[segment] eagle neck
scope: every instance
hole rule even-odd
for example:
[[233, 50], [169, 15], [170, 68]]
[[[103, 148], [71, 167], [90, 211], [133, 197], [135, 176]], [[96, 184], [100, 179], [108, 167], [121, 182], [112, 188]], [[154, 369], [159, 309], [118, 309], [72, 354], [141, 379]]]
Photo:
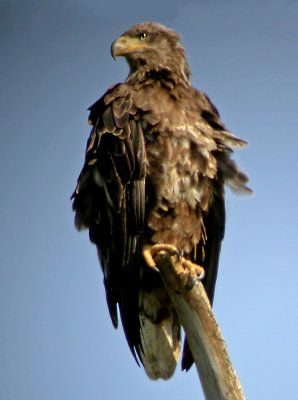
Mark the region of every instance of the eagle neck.
[[146, 68], [142, 68], [137, 70], [130, 73], [126, 81], [128, 83], [137, 84], [135, 83], [142, 84], [146, 84], [146, 82], [159, 81], [166, 86], [170, 86], [174, 87], [180, 85], [184, 86], [186, 89], [191, 87], [189, 76], [190, 73], [188, 71], [184, 72], [180, 71], [178, 73], [169, 69], [163, 68], [150, 69]]

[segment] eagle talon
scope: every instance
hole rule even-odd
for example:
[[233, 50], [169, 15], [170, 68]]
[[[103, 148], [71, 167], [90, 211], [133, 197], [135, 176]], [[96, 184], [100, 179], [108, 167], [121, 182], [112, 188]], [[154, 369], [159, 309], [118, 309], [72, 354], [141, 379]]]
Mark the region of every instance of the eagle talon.
[[184, 258], [181, 255], [181, 251], [178, 250], [175, 246], [168, 244], [158, 244], [151, 246], [146, 244], [143, 248], [142, 254], [145, 261], [148, 266], [158, 272], [159, 272], [154, 259], [157, 254], [162, 252], [166, 252], [170, 254], [172, 256], [176, 256], [178, 261], [180, 261]]
[[172, 255], [176, 255], [177, 259], [178, 262], [182, 262], [182, 261], [184, 258], [184, 251], [182, 250], [176, 250], [178, 251], [174, 254]]
[[177, 256], [177, 262], [182, 265], [177, 269], [177, 274], [187, 275], [190, 282], [190, 290], [197, 280], [201, 280], [205, 277], [205, 272], [202, 267], [183, 257], [183, 250], [178, 250], [175, 246], [168, 244], [157, 244], [152, 246], [148, 245], [144, 246], [142, 254], [145, 261], [149, 268], [152, 268], [154, 271], [159, 272], [159, 270], [154, 259], [156, 255], [163, 252], [167, 252], [172, 256]]
[[194, 286], [198, 279], [197, 278], [192, 276], [189, 274], [187, 281], [185, 284], [185, 289], [188, 291], [190, 291]]
[[205, 274], [205, 270], [200, 265], [196, 264], [191, 261], [184, 258], [181, 261], [181, 262], [183, 269], [180, 273], [183, 274], [188, 275], [188, 279], [193, 282], [193, 283], [192, 287], [198, 279], [200, 281], [204, 278]]
[[150, 268], [152, 268], [155, 272], [160, 273], [159, 269], [155, 266], [150, 266]]

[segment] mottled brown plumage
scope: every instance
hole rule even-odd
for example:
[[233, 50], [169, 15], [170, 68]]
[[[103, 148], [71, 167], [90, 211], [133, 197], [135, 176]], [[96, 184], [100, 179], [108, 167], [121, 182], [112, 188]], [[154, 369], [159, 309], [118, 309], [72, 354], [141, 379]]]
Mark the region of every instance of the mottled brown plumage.
[[[103, 272], [108, 306], [114, 326], [118, 324], [117, 308], [118, 304], [126, 337], [133, 355], [143, 363], [150, 379], [168, 378], [173, 374], [180, 351], [180, 328], [176, 313], [171, 304], [158, 273], [147, 266], [142, 257], [143, 246], [165, 243], [174, 245], [183, 252], [184, 256], [205, 268], [206, 274], [203, 282], [211, 303], [213, 298], [220, 248], [224, 233], [225, 218], [224, 197], [224, 183], [229, 184], [235, 190], [250, 192], [245, 185], [248, 179], [231, 159], [232, 147], [243, 147], [247, 143], [228, 132], [220, 120], [218, 112], [204, 93], [193, 88], [189, 79], [190, 72], [178, 34], [156, 23], [150, 22], [133, 26], [111, 45], [112, 57], [125, 56], [130, 67], [130, 73], [125, 82], [111, 87], [90, 109], [89, 123], [93, 126], [87, 145], [85, 163], [73, 195], [76, 227], [89, 229], [90, 239], [97, 247]], [[188, 369], [192, 363], [192, 357], [186, 344], [183, 359], [183, 368]]]

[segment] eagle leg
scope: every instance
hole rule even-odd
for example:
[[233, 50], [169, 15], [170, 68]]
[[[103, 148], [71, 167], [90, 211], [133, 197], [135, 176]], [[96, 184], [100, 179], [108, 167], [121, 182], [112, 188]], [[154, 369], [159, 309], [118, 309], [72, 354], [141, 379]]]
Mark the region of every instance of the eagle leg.
[[163, 252], [168, 252], [172, 256], [176, 256], [177, 260], [180, 265], [176, 270], [178, 274], [188, 275], [189, 285], [189, 290], [193, 286], [196, 280], [202, 280], [205, 275], [205, 270], [200, 265], [196, 264], [189, 260], [183, 257], [176, 247], [172, 245], [168, 244], [157, 244], [152, 246], [148, 245], [144, 246], [142, 254], [144, 259], [146, 263], [149, 268], [153, 268], [155, 271], [159, 272], [154, 258], [158, 253]]

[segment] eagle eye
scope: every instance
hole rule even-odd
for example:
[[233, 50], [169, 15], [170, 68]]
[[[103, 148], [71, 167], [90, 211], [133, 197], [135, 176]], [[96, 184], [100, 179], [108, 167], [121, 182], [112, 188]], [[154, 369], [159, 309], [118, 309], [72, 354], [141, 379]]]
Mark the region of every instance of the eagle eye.
[[148, 39], [147, 38], [147, 34], [144, 32], [143, 32], [139, 35], [139, 39], [142, 40]]

